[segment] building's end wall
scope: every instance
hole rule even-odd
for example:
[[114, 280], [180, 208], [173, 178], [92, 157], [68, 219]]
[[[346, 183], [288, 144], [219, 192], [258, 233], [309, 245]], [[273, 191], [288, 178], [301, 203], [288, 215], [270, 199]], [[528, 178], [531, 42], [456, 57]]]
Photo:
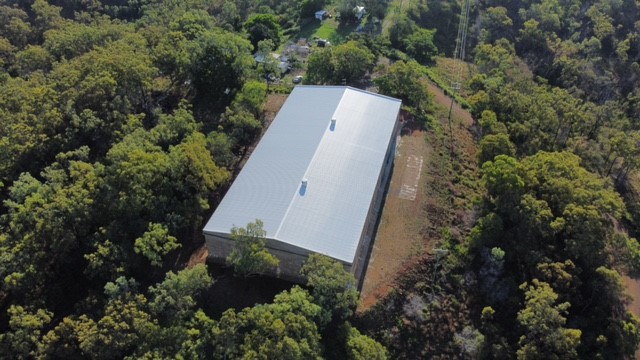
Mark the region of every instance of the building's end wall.
[[[300, 275], [300, 270], [308, 258], [309, 254], [300, 254], [271, 248], [267, 242], [267, 250], [280, 261], [279, 267], [276, 271], [265, 274], [267, 275], [302, 284], [306, 284], [306, 279]], [[209, 259], [215, 263], [220, 264], [226, 264], [226, 259], [231, 253], [233, 249], [233, 241], [227, 237], [205, 233], [206, 244], [209, 252]]]

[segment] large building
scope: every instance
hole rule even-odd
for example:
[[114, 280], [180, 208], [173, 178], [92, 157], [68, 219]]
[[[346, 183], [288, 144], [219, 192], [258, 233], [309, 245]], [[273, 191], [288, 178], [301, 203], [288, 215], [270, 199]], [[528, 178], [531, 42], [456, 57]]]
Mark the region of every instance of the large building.
[[341, 262], [359, 279], [363, 271], [395, 153], [395, 142], [399, 127], [398, 117], [401, 101], [396, 99], [345, 86], [297, 86], [288, 98], [203, 230], [210, 256], [215, 261], [224, 261], [234, 247], [229, 233], [232, 226], [243, 227], [259, 218], [264, 222], [268, 250], [281, 260], [277, 275], [290, 280], [300, 280], [299, 269], [311, 253], [322, 253]]

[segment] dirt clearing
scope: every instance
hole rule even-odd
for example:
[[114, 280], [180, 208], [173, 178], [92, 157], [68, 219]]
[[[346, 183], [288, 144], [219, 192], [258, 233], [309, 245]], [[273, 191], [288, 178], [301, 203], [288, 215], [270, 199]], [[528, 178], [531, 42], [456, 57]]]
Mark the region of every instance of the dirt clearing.
[[452, 109], [452, 122], [455, 158], [450, 158], [450, 134], [448, 124], [448, 113], [452, 100], [434, 84], [429, 89], [434, 95], [434, 101], [437, 105], [436, 116], [440, 123], [440, 129], [423, 130], [420, 125], [407, 121], [400, 137], [392, 175], [383, 210], [362, 286], [359, 311], [365, 311], [388, 294], [395, 285], [397, 275], [410, 266], [413, 260], [431, 251], [440, 238], [442, 229], [447, 228], [460, 237], [474, 223], [473, 211], [468, 209], [471, 191], [466, 184], [461, 184], [462, 180], [477, 178], [477, 167], [475, 141], [470, 129], [474, 124], [470, 114], [455, 102]]
[[286, 100], [288, 95], [284, 94], [270, 93], [267, 97], [264, 108], [264, 117], [266, 125], [265, 130], [275, 117]]
[[422, 176], [424, 158], [428, 156], [430, 150], [425, 140], [425, 132], [421, 130], [414, 130], [402, 135], [398, 144], [398, 151], [384, 207], [361, 292], [361, 307], [367, 308], [374, 304], [380, 298], [387, 294], [395, 278], [403, 263], [413, 255], [419, 254], [422, 249], [422, 237], [420, 233], [422, 225], [420, 220], [423, 216], [424, 200], [423, 192], [419, 190], [419, 180]]

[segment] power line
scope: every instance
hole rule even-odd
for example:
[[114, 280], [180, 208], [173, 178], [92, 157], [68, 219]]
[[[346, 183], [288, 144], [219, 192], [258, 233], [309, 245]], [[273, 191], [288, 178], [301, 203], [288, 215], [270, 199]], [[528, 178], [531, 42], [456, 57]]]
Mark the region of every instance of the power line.
[[454, 51], [454, 68], [451, 86], [452, 90], [451, 102], [448, 116], [448, 120], [450, 133], [450, 148], [452, 157], [454, 153], [454, 140], [452, 124], [452, 119], [451, 119], [455, 96], [461, 88], [461, 83], [463, 66], [466, 53], [466, 45], [470, 14], [471, 0], [465, 0], [461, 9], [460, 20], [456, 41], [456, 47]]

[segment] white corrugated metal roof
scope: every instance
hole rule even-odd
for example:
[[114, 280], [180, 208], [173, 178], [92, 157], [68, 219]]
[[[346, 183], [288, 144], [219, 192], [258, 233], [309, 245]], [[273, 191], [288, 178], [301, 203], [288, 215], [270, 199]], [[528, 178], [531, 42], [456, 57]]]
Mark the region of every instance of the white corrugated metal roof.
[[[392, 139], [392, 134], [401, 104], [399, 100], [348, 87], [328, 86], [297, 86], [293, 91], [225, 196], [204, 228], [204, 233], [228, 233], [233, 226], [243, 227], [258, 218], [264, 222], [268, 238], [297, 247], [330, 256], [348, 263], [353, 262], [388, 146]], [[301, 187], [302, 179], [308, 180], [306, 188]], [[331, 125], [331, 119], [336, 119], [335, 127]]]

